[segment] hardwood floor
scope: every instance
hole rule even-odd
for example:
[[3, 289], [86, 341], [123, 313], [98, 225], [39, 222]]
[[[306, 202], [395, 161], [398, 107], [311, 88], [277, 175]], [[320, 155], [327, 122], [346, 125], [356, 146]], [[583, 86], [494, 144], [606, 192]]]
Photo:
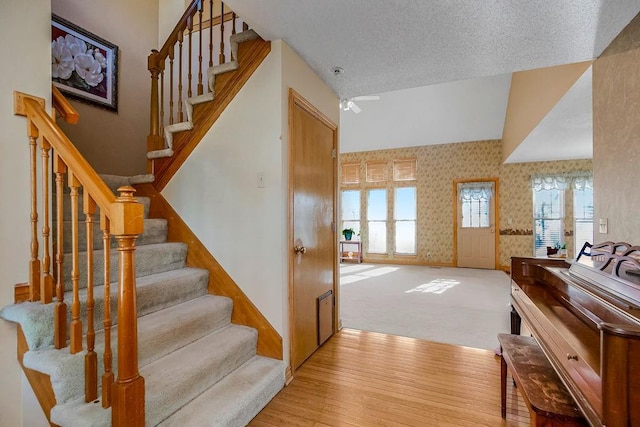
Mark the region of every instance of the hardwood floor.
[[500, 417], [500, 360], [491, 351], [450, 345], [403, 337], [348, 329], [344, 329], [326, 343], [299, 368], [292, 382], [281, 391], [251, 422], [249, 426], [359, 426], [382, 425], [437, 426], [529, 426], [529, 416], [527, 408], [510, 381], [508, 385], [507, 421]]

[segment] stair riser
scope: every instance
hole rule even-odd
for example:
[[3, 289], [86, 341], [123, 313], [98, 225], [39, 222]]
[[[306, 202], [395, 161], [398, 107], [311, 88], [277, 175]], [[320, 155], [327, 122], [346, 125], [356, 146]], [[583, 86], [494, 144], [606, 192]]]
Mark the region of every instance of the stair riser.
[[[142, 277], [154, 274], [182, 268], [185, 266], [187, 246], [183, 244], [161, 244], [159, 245], [148, 245], [137, 247], [135, 254], [136, 277]], [[94, 251], [94, 286], [102, 285], [104, 282], [104, 265], [103, 261], [104, 253], [101, 249]], [[86, 288], [87, 280], [87, 262], [86, 253], [80, 253], [78, 262], [79, 266], [79, 288]], [[65, 290], [71, 290], [72, 286], [71, 277], [72, 261], [70, 256], [65, 256], [63, 272], [64, 276]], [[110, 272], [112, 281], [118, 277], [118, 251], [113, 249], [110, 253]]]
[[[219, 303], [223, 298], [208, 296], [202, 302], [211, 308], [193, 313], [181, 322], [176, 321], [174, 327], [170, 334], [163, 333], [159, 327], [151, 328], [151, 323], [158, 323], [158, 315], [151, 316], [147, 319], [142, 318], [139, 323], [139, 366], [145, 366], [186, 345], [214, 331], [221, 329], [229, 324], [232, 308], [232, 304], [230, 300]], [[41, 369], [50, 376], [56, 397], [56, 402], [61, 404], [84, 394], [84, 375], [73, 375], [84, 370], [84, 352], [73, 355], [68, 354], [68, 348], [60, 350], [46, 350], [40, 353], [28, 352], [25, 356], [24, 365], [35, 370]], [[104, 336], [103, 331], [97, 331], [95, 349], [98, 360], [98, 379], [102, 376], [104, 369]], [[117, 326], [112, 329], [111, 339], [112, 343], [113, 361], [112, 365], [115, 370], [118, 362], [117, 341]], [[47, 358], [57, 358], [54, 369], [51, 363], [47, 363]]]
[[[147, 412], [147, 425], [156, 425], [165, 419], [253, 357], [256, 352], [257, 336], [255, 332], [240, 339], [234, 338], [230, 341], [225, 338], [224, 343], [224, 351], [217, 348], [210, 348], [208, 354], [191, 354], [181, 363], [190, 368], [179, 370], [178, 365], [175, 371], [158, 375], [158, 371], [154, 372], [155, 364], [151, 364], [141, 369], [141, 375], [146, 378], [146, 383], [149, 390], [161, 390], [166, 387], [171, 387], [175, 394], [171, 394], [159, 392], [147, 394], [147, 405], [157, 409], [153, 413]], [[236, 326], [230, 326], [214, 334], [223, 336], [229, 328], [241, 328]]]
[[[160, 219], [152, 219], [154, 220], [145, 219], [143, 233], [136, 239], [136, 245], [139, 246], [150, 244], [166, 242], [168, 229], [166, 220]], [[71, 235], [72, 222], [66, 220], [63, 225], [63, 229], [64, 243], [63, 250], [65, 254], [70, 254], [72, 250], [72, 242]], [[98, 250], [103, 248], [103, 234], [99, 222], [94, 222], [93, 229], [93, 249]], [[79, 251], [86, 251], [87, 247], [86, 232], [86, 226], [84, 222], [78, 223], [78, 241]], [[116, 240], [112, 237], [110, 246], [114, 249], [117, 245]], [[53, 221], [52, 229], [56, 230], [57, 222]], [[55, 243], [56, 233], [53, 233], [53, 240]]]
[[[153, 313], [163, 309], [207, 294], [208, 278], [208, 271], [189, 269], [192, 273], [169, 279], [158, 280], [154, 277], [138, 279], [136, 290], [138, 316]], [[37, 350], [53, 345], [54, 326], [52, 321], [44, 322], [40, 319], [53, 319], [53, 311], [55, 303], [44, 305], [33, 303], [33, 307], [24, 322], [38, 327], [33, 333], [39, 335], [40, 339], [36, 341], [28, 327], [22, 327], [30, 350]], [[103, 329], [104, 309], [104, 287], [99, 286], [94, 289], [94, 328], [97, 332]], [[80, 318], [83, 328], [83, 335], [87, 331], [86, 303], [86, 289], [79, 291], [80, 309]], [[110, 296], [112, 324], [117, 324], [117, 283], [112, 283]], [[67, 325], [68, 329], [71, 321], [72, 292], [66, 292], [64, 298], [67, 308]]]

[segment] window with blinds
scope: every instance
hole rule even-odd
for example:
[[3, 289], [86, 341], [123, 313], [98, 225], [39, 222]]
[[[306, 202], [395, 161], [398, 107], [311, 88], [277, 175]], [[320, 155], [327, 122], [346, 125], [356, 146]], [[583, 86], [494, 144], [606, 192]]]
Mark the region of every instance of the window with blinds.
[[360, 190], [345, 190], [340, 193], [342, 194], [341, 213], [342, 226], [341, 230], [349, 228], [353, 228], [355, 236], [360, 236], [360, 230], [361, 210], [360, 201]]
[[371, 183], [372, 182], [385, 182], [389, 180], [388, 167], [388, 162], [384, 161], [366, 161], [366, 181]]
[[416, 187], [401, 187], [395, 189], [394, 217], [395, 221], [395, 253], [402, 254], [407, 254], [416, 255], [416, 220], [417, 218]]
[[416, 180], [417, 176], [416, 169], [416, 159], [406, 159], [402, 160], [393, 160], [393, 181], [409, 181]]
[[585, 242], [593, 243], [593, 218], [594, 214], [593, 197], [593, 188], [574, 189], [574, 202], [573, 206], [574, 222], [574, 238], [575, 242], [574, 247], [574, 256], [577, 257]]
[[360, 183], [360, 163], [350, 163], [348, 164], [341, 164], [341, 180], [342, 184], [356, 184]]
[[378, 253], [383, 254], [387, 252], [387, 191], [383, 189], [368, 190], [367, 199], [368, 253]]
[[556, 247], [564, 243], [564, 232], [563, 228], [564, 216], [564, 190], [552, 189], [536, 191], [534, 188], [533, 195], [534, 219], [534, 250], [535, 256], [546, 256], [546, 247]]

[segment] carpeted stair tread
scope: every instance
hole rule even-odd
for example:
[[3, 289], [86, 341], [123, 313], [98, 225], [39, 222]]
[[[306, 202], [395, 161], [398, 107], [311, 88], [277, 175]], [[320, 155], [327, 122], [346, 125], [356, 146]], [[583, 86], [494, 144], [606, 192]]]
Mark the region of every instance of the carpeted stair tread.
[[254, 357], [183, 407], [166, 420], [158, 425], [162, 427], [204, 426], [246, 426], [282, 388], [285, 380], [284, 365], [283, 361], [258, 356]]
[[[136, 279], [137, 301], [138, 316], [143, 316], [163, 309], [207, 294], [207, 290], [209, 274], [207, 270], [192, 268], [181, 268]], [[55, 303], [43, 305], [37, 302], [26, 302], [7, 306], [0, 310], [0, 317], [21, 325], [28, 345], [32, 351], [53, 345], [53, 314]], [[104, 303], [104, 286], [95, 286], [94, 291], [95, 308], [94, 313], [94, 329], [99, 330], [103, 329]], [[117, 281], [111, 284], [111, 310], [114, 326], [117, 322]], [[80, 299], [80, 315], [84, 331], [86, 332], [86, 289], [81, 289], [79, 293]], [[67, 305], [67, 325], [70, 325], [72, 292], [65, 292], [65, 301]]]
[[[141, 317], [138, 322], [138, 335], [139, 365], [144, 366], [229, 324], [232, 310], [232, 299], [210, 295], [206, 295]], [[56, 402], [61, 404], [84, 394], [84, 356], [86, 351], [71, 355], [68, 348], [58, 350], [52, 347], [45, 349], [25, 352], [23, 362], [25, 366], [49, 375], [56, 397]], [[97, 331], [96, 336], [95, 347], [98, 358], [98, 379], [102, 376], [104, 369], [103, 359], [104, 347], [104, 331]], [[113, 367], [117, 366], [117, 326], [112, 329]]]
[[[139, 235], [136, 241], [136, 246], [166, 242], [168, 229], [167, 220], [155, 218], [153, 219], [145, 218], [143, 233]], [[93, 227], [93, 248], [97, 250], [103, 248], [103, 235], [99, 220], [94, 222]], [[78, 228], [78, 246], [79, 251], [86, 251], [87, 246], [86, 237], [86, 227], [85, 223], [81, 221]], [[65, 254], [71, 254], [72, 239], [65, 237], [63, 249]], [[64, 221], [63, 226], [63, 230], [64, 236], [71, 236], [71, 228], [73, 223], [70, 221]], [[111, 248], [117, 247], [117, 242], [115, 238], [111, 238]], [[54, 220], [51, 228], [56, 230], [57, 224]], [[69, 255], [64, 258], [69, 261]]]
[[[71, 220], [71, 199], [70, 194], [66, 193], [63, 196], [63, 216], [64, 220], [69, 221]], [[151, 202], [149, 197], [136, 197], [136, 200], [143, 205], [143, 217], [148, 218], [149, 214], [150, 204]], [[78, 194], [78, 220], [84, 222], [85, 220], [85, 215], [83, 212], [83, 194]], [[57, 214], [55, 193], [52, 197], [52, 209], [51, 216], [54, 221], [57, 220]], [[96, 205], [96, 211], [94, 215], [94, 221], [99, 222], [100, 218], [100, 208]]]
[[[257, 342], [257, 333], [255, 329], [234, 325], [229, 325], [224, 327], [141, 368], [140, 373], [145, 379], [146, 393], [145, 397], [146, 417], [146, 425], [155, 426], [254, 356]], [[101, 404], [87, 405], [81, 397], [53, 408], [51, 412], [51, 421], [56, 424], [68, 427], [81, 426], [106, 426], [110, 424], [111, 411], [102, 409]]]
[[[137, 246], [135, 253], [135, 263], [136, 277], [139, 278], [150, 275], [182, 268], [185, 266], [187, 250], [187, 244], [179, 242], [166, 242], [164, 243], [159, 243]], [[87, 260], [86, 253], [82, 252], [79, 255], [79, 280], [80, 288], [85, 288], [87, 281]], [[63, 270], [65, 285], [65, 290], [72, 290], [71, 276], [72, 264], [70, 256], [66, 256]], [[94, 265], [94, 285], [101, 285], [104, 281], [104, 262], [96, 262]], [[111, 262], [111, 278], [117, 278], [118, 270], [118, 257], [119, 255], [117, 250], [110, 250]], [[103, 260], [103, 250], [94, 250], [93, 255], [95, 260]]]

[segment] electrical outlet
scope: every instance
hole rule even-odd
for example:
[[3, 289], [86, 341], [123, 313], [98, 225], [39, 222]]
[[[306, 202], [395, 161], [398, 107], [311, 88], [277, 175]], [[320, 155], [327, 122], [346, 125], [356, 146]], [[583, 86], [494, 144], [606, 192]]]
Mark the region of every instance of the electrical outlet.
[[608, 232], [608, 219], [606, 218], [600, 218], [599, 221], [599, 233], [602, 234], [607, 234]]
[[265, 181], [264, 172], [258, 172], [257, 175], [257, 188], [265, 188]]

